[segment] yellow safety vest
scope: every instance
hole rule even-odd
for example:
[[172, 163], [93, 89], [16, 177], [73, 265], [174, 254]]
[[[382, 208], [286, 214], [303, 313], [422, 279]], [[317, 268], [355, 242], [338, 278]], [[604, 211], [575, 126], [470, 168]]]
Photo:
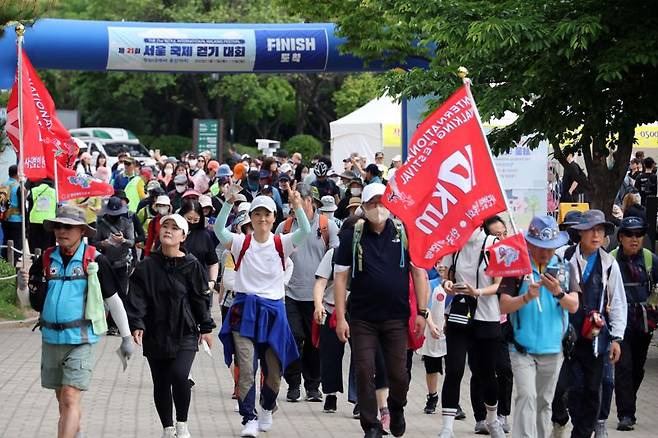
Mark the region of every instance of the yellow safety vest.
[[217, 181], [210, 187], [210, 191], [213, 196], [217, 196], [220, 191], [220, 189], [218, 181]]
[[139, 203], [141, 199], [140, 198], [137, 187], [141, 178], [140, 176], [136, 175], [128, 183], [125, 188], [125, 193], [129, 201], [128, 207], [131, 212], [136, 212]]
[[29, 216], [29, 222], [35, 224], [42, 224], [46, 220], [54, 219], [56, 216], [57, 201], [55, 189], [44, 183], [32, 189], [33, 199], [33, 206]]

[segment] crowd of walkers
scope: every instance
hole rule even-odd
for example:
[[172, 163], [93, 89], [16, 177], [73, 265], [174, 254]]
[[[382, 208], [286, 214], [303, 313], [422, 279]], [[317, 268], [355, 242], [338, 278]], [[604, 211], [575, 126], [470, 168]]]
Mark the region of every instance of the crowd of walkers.
[[[15, 165], [10, 168], [1, 210], [4, 238], [20, 248], [21, 201], [26, 203], [29, 248], [44, 251], [20, 277], [29, 286], [31, 304], [39, 312], [42, 337], [41, 386], [55, 390], [60, 409], [58, 438], [80, 437], [80, 397], [90, 384], [95, 347], [101, 335], [121, 335], [120, 356], [126, 362], [140, 345], [151, 369], [154, 405], [162, 425], [162, 437], [190, 438], [196, 425], [188, 425], [195, 355], [201, 349], [211, 349], [218, 334], [233, 385], [232, 395], [242, 424], [241, 437], [254, 437], [273, 428], [281, 400], [318, 402], [327, 415], [339, 410], [343, 393], [366, 438], [405, 434], [405, 414], [413, 360], [422, 359], [426, 375], [425, 414], [441, 413], [436, 429], [441, 438], [454, 437], [454, 424], [466, 416], [459, 403], [466, 366], [470, 369], [470, 398], [475, 419], [474, 433], [502, 437], [565, 437], [570, 419], [573, 437], [605, 437], [613, 394], [617, 405], [618, 430], [631, 431], [638, 420], [636, 406], [651, 337], [658, 321], [655, 287], [658, 276], [658, 258], [644, 246], [648, 227], [641, 199], [633, 204], [634, 190], [624, 195], [623, 215], [613, 224], [601, 211], [569, 212], [559, 225], [551, 215], [535, 216], [525, 234], [533, 273], [519, 278], [488, 277], [488, 248], [508, 235], [506, 223], [500, 216], [489, 218], [460, 251], [443, 258], [429, 271], [411, 264], [405, 227], [382, 204], [386, 183], [403, 163], [398, 155], [386, 166], [382, 152], [371, 162], [355, 153], [343, 160], [340, 174], [326, 156], [306, 157], [278, 151], [275, 157], [252, 157], [232, 151], [221, 163], [209, 154], [184, 153], [179, 159], [160, 157], [155, 167], [148, 167], [124, 153], [111, 168], [104, 157], [81, 156], [77, 171], [110, 181], [116, 190], [111, 198], [86, 198], [58, 204], [52, 181], [30, 183], [25, 194], [19, 192]], [[573, 168], [567, 195], [578, 194], [579, 176]], [[347, 351], [350, 357], [346, 383], [342, 364]], [[278, 397], [282, 381], [286, 387], [285, 397]], [[634, 187], [641, 175], [632, 174]]]

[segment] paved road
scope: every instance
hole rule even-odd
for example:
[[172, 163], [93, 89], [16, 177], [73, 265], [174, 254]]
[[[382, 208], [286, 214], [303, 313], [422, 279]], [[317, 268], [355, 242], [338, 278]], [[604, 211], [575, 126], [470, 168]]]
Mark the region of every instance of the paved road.
[[[106, 338], [99, 344], [92, 388], [83, 398], [83, 428], [89, 438], [104, 437], [122, 437], [159, 438], [161, 430], [151, 397], [152, 385], [147, 361], [140, 355], [132, 360], [127, 371], [123, 374], [115, 352], [119, 344], [119, 338]], [[57, 408], [53, 392], [41, 389], [39, 375], [40, 351], [40, 335], [25, 328], [0, 330], [0, 438], [39, 438], [56, 436]], [[197, 384], [194, 388], [189, 422], [193, 437], [239, 437], [240, 422], [231, 399], [232, 381], [228, 371], [221, 360], [221, 348], [215, 345], [213, 359], [204, 354], [198, 355], [192, 371]], [[309, 437], [317, 438], [332, 437], [342, 438], [362, 436], [358, 421], [351, 418], [351, 408], [342, 398], [339, 402], [339, 411], [334, 414], [322, 414], [322, 404], [305, 402], [293, 403], [281, 402], [279, 411], [275, 415], [275, 427], [269, 432], [260, 435], [268, 438]], [[622, 433], [611, 430], [610, 437], [657, 437], [658, 423], [657, 409], [658, 405], [658, 350], [652, 346], [647, 366], [647, 376], [639, 397], [639, 422], [635, 431]], [[423, 368], [419, 358], [415, 356], [412, 381], [407, 411], [407, 437], [429, 437], [437, 435], [440, 424], [440, 415], [426, 415], [422, 413], [426, 393]], [[467, 420], [457, 422], [455, 433], [457, 437], [472, 436], [473, 419], [468, 398], [467, 375], [462, 386], [462, 404], [468, 415]], [[616, 423], [613, 407], [613, 428]]]

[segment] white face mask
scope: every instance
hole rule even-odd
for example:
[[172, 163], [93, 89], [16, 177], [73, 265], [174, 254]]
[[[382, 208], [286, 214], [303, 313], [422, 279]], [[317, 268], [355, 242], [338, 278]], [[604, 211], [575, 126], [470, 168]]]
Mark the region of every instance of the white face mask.
[[378, 206], [365, 212], [366, 218], [371, 222], [376, 224], [380, 224], [384, 222], [389, 218], [390, 214], [389, 210], [382, 206]]
[[196, 168], [197, 162], [197, 160], [195, 159], [191, 159], [193, 160], [189, 160], [188, 163], [191, 169], [192, 168]]
[[178, 193], [184, 193], [186, 191], [187, 187], [186, 185], [176, 185], [175, 188]]
[[360, 196], [362, 192], [362, 188], [358, 187], [354, 188], [351, 188], [350, 191], [351, 195], [354, 196]]
[[160, 215], [164, 215], [168, 214], [169, 210], [169, 207], [163, 206], [165, 207], [157, 207], [157, 211]]
[[168, 176], [172, 175], [173, 173], [173, 169], [169, 167], [168, 167], [164, 169], [164, 174]]

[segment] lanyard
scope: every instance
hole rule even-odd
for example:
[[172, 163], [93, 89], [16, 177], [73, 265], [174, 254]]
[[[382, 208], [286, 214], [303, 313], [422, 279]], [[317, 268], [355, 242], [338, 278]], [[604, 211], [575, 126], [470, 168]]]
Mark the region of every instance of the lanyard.
[[598, 250], [591, 254], [587, 261], [587, 266], [586, 264], [585, 270], [582, 274], [582, 280], [583, 284], [586, 283], [594, 267], [594, 265], [598, 258]]

